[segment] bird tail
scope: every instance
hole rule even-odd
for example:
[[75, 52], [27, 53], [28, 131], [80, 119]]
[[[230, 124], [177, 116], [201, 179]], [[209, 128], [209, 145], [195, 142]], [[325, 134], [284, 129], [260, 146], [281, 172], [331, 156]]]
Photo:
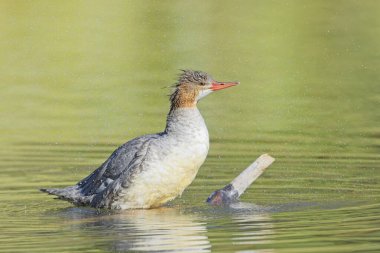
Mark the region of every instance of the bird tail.
[[80, 189], [77, 185], [75, 186], [71, 186], [64, 188], [43, 188], [39, 191], [47, 193], [51, 195], [54, 195], [58, 197], [58, 199], [62, 199], [73, 203], [77, 205], [85, 205], [89, 204], [92, 198], [92, 196], [83, 196], [81, 193]]

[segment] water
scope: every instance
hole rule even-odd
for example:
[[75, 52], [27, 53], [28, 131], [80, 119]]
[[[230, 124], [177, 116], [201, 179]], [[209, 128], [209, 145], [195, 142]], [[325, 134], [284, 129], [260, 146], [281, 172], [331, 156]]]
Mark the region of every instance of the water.
[[[0, 1], [0, 179], [0, 252], [103, 252], [112, 251], [265, 252], [380, 252], [380, 129], [379, 125], [380, 77], [380, 25], [378, 1], [230, 1], [198, 2], [80, 1]], [[179, 68], [193, 68], [210, 72], [218, 81], [239, 80], [242, 85], [208, 96], [199, 106], [208, 126], [211, 138], [210, 152], [196, 179], [183, 195], [163, 208], [152, 210], [136, 210], [119, 213], [80, 208], [38, 192], [40, 187], [61, 187], [74, 184], [101, 164], [117, 146], [138, 135], [157, 132], [163, 129], [169, 105], [166, 96]], [[213, 208], [203, 202], [212, 191], [225, 185], [261, 154], [267, 152], [278, 159], [243, 196], [240, 203], [228, 208]]]

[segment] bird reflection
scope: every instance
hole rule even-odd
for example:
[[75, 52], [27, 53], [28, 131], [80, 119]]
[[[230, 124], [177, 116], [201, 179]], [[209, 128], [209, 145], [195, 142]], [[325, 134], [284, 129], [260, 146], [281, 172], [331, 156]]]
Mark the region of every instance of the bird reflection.
[[175, 208], [164, 208], [144, 210], [136, 210], [124, 211], [120, 213], [98, 213], [92, 209], [78, 208], [70, 208], [65, 211], [64, 216], [76, 222], [71, 222], [72, 229], [76, 229], [85, 230], [87, 234], [95, 240], [99, 238], [108, 250], [120, 252], [127, 251], [142, 251], [153, 252], [157, 251], [172, 252], [210, 252], [211, 246], [207, 236], [207, 232], [205, 224], [199, 221], [197, 216], [189, 214], [185, 214]]
[[[213, 207], [208, 205], [200, 206], [184, 210], [177, 207], [166, 207], [157, 209], [124, 211], [119, 213], [99, 211], [89, 208], [68, 208], [59, 214], [64, 217], [65, 223], [73, 231], [79, 232], [85, 239], [92, 240], [99, 247], [109, 251], [124, 252], [128, 251], [141, 252], [211, 252], [211, 247], [214, 252], [229, 250], [237, 251], [242, 250], [253, 250], [257, 252], [273, 252], [270, 248], [272, 235], [274, 234], [273, 224], [271, 220], [271, 208], [256, 205], [242, 202], [238, 202], [226, 207]], [[256, 246], [260, 244], [260, 249]]]

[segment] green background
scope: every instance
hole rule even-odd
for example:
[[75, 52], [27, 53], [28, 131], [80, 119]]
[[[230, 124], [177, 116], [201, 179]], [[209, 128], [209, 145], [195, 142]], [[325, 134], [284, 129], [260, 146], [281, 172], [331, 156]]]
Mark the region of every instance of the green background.
[[[0, 252], [83, 252], [179, 250], [194, 252], [341, 252], [380, 252], [380, 113], [379, 109], [380, 95], [380, 1], [63, 1], [3, 1], [0, 7]], [[99, 212], [88, 208], [78, 208], [38, 192], [40, 187], [62, 187], [74, 184], [101, 164], [117, 146], [138, 135], [163, 131], [169, 106], [168, 96], [181, 68], [207, 71], [220, 81], [239, 80], [241, 85], [209, 96], [198, 104], [210, 132], [210, 152], [196, 179], [183, 195], [164, 208], [153, 210], [137, 210], [120, 213]], [[211, 208], [203, 202], [212, 191], [225, 185], [262, 153], [269, 153], [277, 160], [266, 172], [242, 197], [241, 203], [229, 208]]]

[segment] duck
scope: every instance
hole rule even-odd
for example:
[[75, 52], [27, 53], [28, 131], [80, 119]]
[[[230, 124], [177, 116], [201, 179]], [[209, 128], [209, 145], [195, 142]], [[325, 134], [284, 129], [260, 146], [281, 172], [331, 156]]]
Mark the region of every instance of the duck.
[[159, 207], [181, 195], [186, 188], [192, 183], [205, 160], [209, 150], [209, 133], [203, 117], [197, 107], [197, 103], [202, 99], [213, 92], [228, 88], [239, 84], [239, 82], [222, 82], [216, 81], [207, 72], [190, 70], [182, 70], [170, 96], [170, 107], [164, 131], [154, 134], [148, 134], [130, 140], [116, 149], [102, 165], [75, 185], [62, 188], [44, 188], [39, 190], [54, 195], [59, 199], [66, 200], [78, 206], [88, 206], [96, 208], [115, 209], [146, 209]]

